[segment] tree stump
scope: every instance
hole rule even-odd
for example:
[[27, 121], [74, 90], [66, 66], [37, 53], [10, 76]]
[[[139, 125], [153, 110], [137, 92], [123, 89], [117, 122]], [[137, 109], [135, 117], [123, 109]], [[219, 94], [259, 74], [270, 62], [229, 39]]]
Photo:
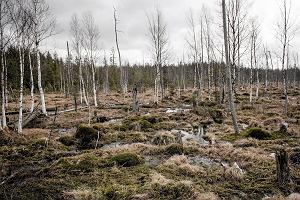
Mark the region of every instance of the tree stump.
[[290, 177], [288, 163], [288, 156], [287, 152], [283, 149], [278, 149], [276, 153], [276, 158], [277, 176], [277, 181], [280, 187], [281, 188], [286, 192], [288, 192], [288, 187], [287, 187], [290, 182]]
[[133, 90], [133, 107], [132, 105], [133, 109], [133, 112], [139, 112], [139, 106], [138, 95], [137, 97], [138, 93], [136, 85]]

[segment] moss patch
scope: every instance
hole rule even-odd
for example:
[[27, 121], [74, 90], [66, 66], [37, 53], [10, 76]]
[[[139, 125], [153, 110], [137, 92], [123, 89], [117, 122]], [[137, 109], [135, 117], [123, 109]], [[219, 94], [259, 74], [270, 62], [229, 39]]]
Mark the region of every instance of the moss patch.
[[170, 155], [181, 155], [184, 151], [184, 149], [182, 145], [176, 144], [172, 144], [168, 146], [167, 146], [165, 150], [165, 154]]
[[[98, 136], [98, 131], [95, 129], [89, 126], [85, 125], [80, 125], [77, 130], [75, 134], [75, 138], [79, 140], [78, 144], [79, 148], [84, 148], [82, 149], [90, 148], [94, 148], [94, 141], [97, 140]], [[99, 135], [101, 139], [102, 135], [102, 133], [101, 135], [99, 131]]]
[[66, 136], [63, 136], [59, 138], [59, 142], [60, 142], [65, 145], [67, 146], [71, 146], [75, 144], [75, 138], [74, 137], [69, 135], [64, 135]]
[[144, 160], [137, 155], [138, 154], [130, 153], [120, 153], [122, 154], [118, 154], [108, 159], [108, 164], [111, 166], [115, 164], [119, 166], [126, 167], [130, 167], [138, 165], [144, 163]]

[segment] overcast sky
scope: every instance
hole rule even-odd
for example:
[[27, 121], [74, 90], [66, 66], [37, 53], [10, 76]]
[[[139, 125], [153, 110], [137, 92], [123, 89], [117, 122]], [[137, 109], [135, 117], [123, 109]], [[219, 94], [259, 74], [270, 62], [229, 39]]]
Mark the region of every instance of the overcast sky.
[[[57, 20], [57, 28], [58, 34], [45, 41], [43, 45], [43, 50], [48, 51], [52, 53], [57, 52], [59, 56], [65, 57], [66, 53], [66, 41], [71, 41], [70, 30], [70, 20], [72, 15], [76, 13], [79, 16], [86, 12], [92, 12], [101, 33], [101, 37], [98, 45], [103, 55], [104, 49], [108, 55], [111, 48], [115, 46], [114, 39], [113, 6], [117, 9], [119, 21], [119, 28], [122, 32], [119, 36], [121, 52], [124, 60], [128, 60], [132, 64], [138, 62], [142, 63], [143, 57], [147, 63], [150, 59], [149, 44], [149, 40], [147, 36], [147, 18], [146, 13], [152, 13], [157, 6], [162, 12], [168, 29], [172, 59], [169, 62], [177, 62], [187, 50], [186, 40], [187, 36], [187, 16], [191, 8], [195, 14], [199, 15], [203, 4], [208, 7], [209, 11], [212, 16], [215, 27], [221, 22], [220, 7], [220, 0], [62, 0], [46, 0], [50, 6], [54, 15]], [[279, 46], [278, 42], [275, 37], [276, 33], [276, 24], [279, 18], [279, 8], [281, 0], [253, 0], [249, 10], [249, 15], [257, 17], [260, 24], [261, 35], [263, 44], [267, 44], [274, 50], [278, 50]], [[300, 9], [300, 0], [292, 0], [292, 17], [296, 25], [299, 24], [297, 20], [298, 12]], [[297, 35], [293, 41], [293, 49], [296, 51], [300, 50], [300, 41]], [[218, 35], [220, 30], [214, 29], [214, 36]]]

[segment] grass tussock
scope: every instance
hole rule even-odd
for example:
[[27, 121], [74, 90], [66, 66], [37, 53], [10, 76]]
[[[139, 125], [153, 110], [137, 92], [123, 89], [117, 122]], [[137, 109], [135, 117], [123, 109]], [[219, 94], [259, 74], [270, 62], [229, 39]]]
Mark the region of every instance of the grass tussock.
[[188, 159], [186, 156], [182, 155], [176, 155], [178, 156], [173, 156], [170, 158], [164, 163], [163, 162], [163, 166], [179, 172], [180, 173], [191, 176], [196, 175], [199, 173], [205, 174], [203, 173], [205, 173], [203, 169], [199, 166], [189, 164]]

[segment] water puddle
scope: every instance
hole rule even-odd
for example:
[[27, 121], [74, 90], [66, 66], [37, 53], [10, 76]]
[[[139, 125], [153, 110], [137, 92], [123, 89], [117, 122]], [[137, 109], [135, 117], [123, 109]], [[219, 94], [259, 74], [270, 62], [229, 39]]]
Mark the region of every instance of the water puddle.
[[188, 112], [192, 109], [186, 109], [178, 108], [172, 109], [174, 108], [167, 108], [167, 110], [165, 111], [167, 114], [176, 113], [183, 113]]

